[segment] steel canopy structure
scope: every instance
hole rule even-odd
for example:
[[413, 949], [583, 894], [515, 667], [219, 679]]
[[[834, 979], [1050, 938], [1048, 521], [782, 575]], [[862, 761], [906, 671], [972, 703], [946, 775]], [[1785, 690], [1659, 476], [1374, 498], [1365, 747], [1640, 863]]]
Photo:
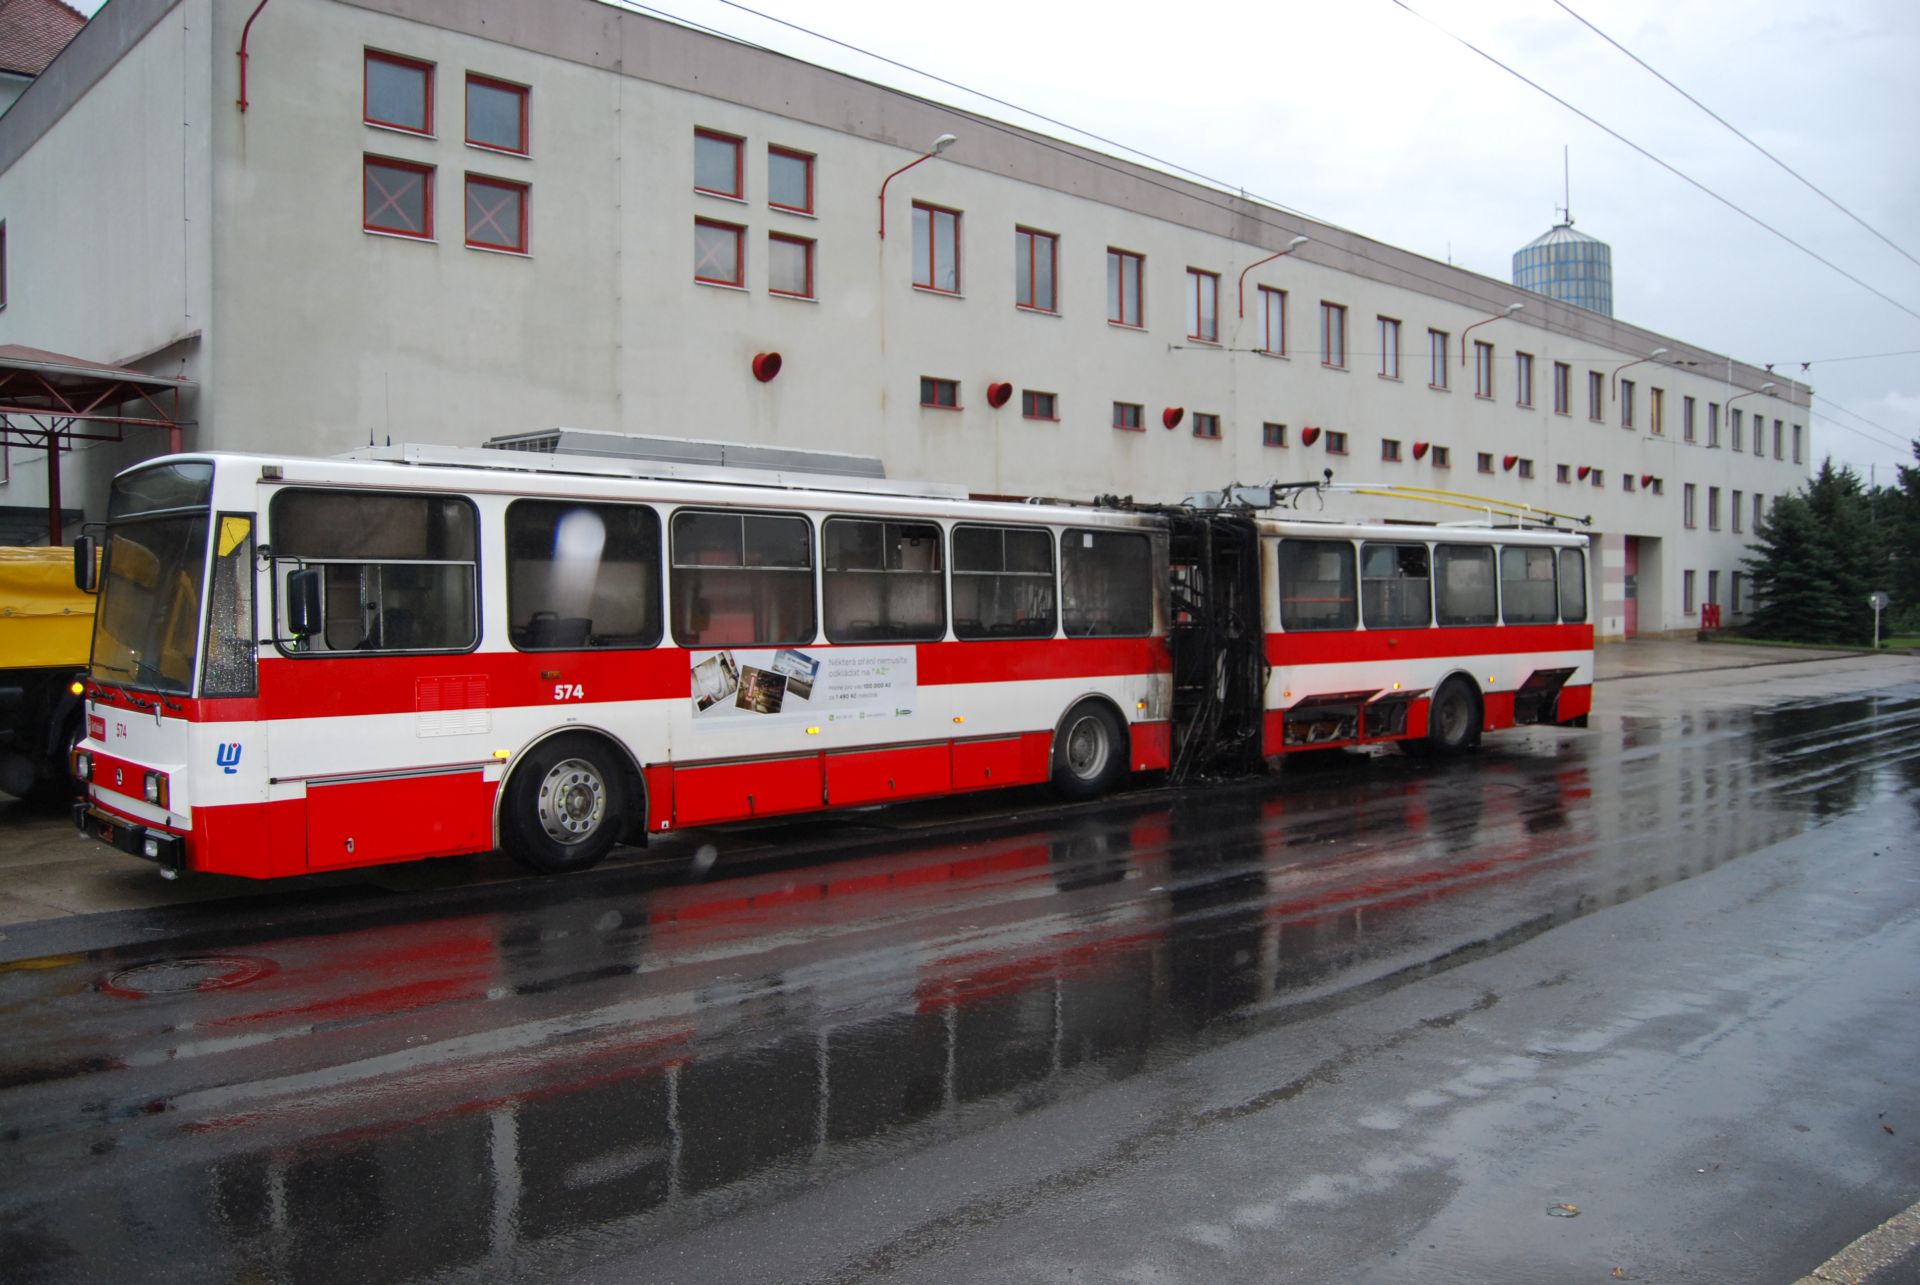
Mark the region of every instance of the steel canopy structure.
[[166, 429], [168, 453], [181, 450], [181, 428], [191, 422], [180, 418], [180, 395], [196, 385], [183, 378], [160, 376], [24, 346], [0, 344], [0, 446], [19, 446], [48, 452], [48, 536], [50, 545], [63, 544], [61, 524], [60, 455], [78, 441], [124, 442], [127, 428]]

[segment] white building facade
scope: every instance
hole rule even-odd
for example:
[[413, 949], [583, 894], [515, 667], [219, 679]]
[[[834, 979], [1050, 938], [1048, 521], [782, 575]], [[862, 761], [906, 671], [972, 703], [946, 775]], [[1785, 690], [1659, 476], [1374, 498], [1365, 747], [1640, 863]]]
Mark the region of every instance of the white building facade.
[[[6, 256], [0, 341], [193, 379], [186, 448], [332, 453], [384, 439], [461, 444], [557, 426], [829, 449], [881, 456], [891, 476], [960, 483], [982, 494], [1170, 498], [1228, 483], [1318, 478], [1448, 489], [1592, 518], [1600, 636], [1693, 629], [1710, 601], [1736, 619], [1746, 603], [1737, 572], [1757, 514], [1807, 477], [1810, 389], [1704, 349], [1210, 188], [809, 65], [585, 0], [112, 0], [0, 121], [0, 242]], [[105, 479], [161, 445], [137, 434], [66, 458], [66, 492], [102, 517]], [[44, 457], [13, 450], [0, 504], [45, 502]], [[1375, 506], [1374, 515], [1432, 521], [1463, 512]]]

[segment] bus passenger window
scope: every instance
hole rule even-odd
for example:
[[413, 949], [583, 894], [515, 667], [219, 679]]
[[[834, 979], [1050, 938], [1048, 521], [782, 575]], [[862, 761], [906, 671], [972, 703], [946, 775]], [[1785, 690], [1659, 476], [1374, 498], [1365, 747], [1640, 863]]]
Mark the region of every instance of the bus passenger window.
[[1143, 636], [1151, 632], [1153, 611], [1152, 551], [1148, 537], [1140, 533], [1070, 529], [1062, 533], [1062, 628], [1067, 637]]
[[954, 631], [962, 639], [1051, 637], [1055, 631], [1055, 586], [1050, 533], [1043, 529], [1016, 527], [959, 526], [954, 529], [952, 550]]
[[660, 519], [653, 509], [645, 506], [520, 499], [509, 506], [506, 518], [506, 557], [509, 638], [521, 650], [645, 648], [656, 645], [662, 637]]
[[1548, 548], [1506, 547], [1501, 552], [1502, 574], [1501, 594], [1506, 624], [1551, 624], [1557, 620], [1557, 591], [1555, 577], [1555, 550]]
[[1431, 622], [1429, 556], [1425, 544], [1396, 544], [1368, 543], [1363, 546], [1362, 561], [1363, 620], [1368, 629], [1399, 628], [1426, 628]]
[[[463, 651], [478, 644], [476, 514], [470, 502], [454, 497], [357, 492], [289, 490], [275, 494], [269, 509], [276, 592], [276, 634], [284, 648], [302, 655], [408, 651]], [[325, 623], [321, 633], [295, 643], [288, 625], [287, 577], [304, 567], [320, 572]]]
[[770, 646], [814, 642], [816, 630], [810, 523], [801, 516], [749, 512], [681, 510], [672, 519], [671, 623], [675, 642], [688, 647]]
[[945, 635], [946, 621], [939, 527], [926, 523], [833, 517], [823, 523], [822, 578], [826, 637], [833, 643], [937, 641]]
[[1562, 621], [1568, 623], [1584, 623], [1587, 618], [1587, 602], [1584, 553], [1581, 549], [1566, 548], [1559, 551], [1560, 595], [1560, 611]]
[[1355, 555], [1352, 543], [1340, 540], [1282, 539], [1278, 552], [1278, 574], [1282, 630], [1290, 632], [1353, 630], [1357, 623], [1355, 592]]
[[1449, 626], [1469, 626], [1492, 625], [1498, 622], [1494, 549], [1488, 546], [1441, 545], [1434, 549], [1437, 614], [1439, 624]]

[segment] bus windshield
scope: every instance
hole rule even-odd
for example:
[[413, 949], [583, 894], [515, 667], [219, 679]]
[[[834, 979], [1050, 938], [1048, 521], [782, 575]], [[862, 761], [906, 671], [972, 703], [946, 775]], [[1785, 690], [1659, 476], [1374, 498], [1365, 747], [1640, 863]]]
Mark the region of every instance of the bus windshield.
[[111, 497], [90, 675], [98, 682], [180, 694], [191, 693], [197, 665], [197, 643], [210, 520], [211, 464], [186, 462], [140, 470], [116, 479]]

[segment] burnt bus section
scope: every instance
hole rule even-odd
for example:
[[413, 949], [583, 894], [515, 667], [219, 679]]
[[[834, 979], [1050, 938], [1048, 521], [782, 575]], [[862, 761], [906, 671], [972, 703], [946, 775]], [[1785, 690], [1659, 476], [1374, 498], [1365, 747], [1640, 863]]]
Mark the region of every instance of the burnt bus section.
[[1263, 697], [1267, 674], [1260, 608], [1259, 538], [1252, 518], [1244, 513], [1168, 509], [1170, 603], [1169, 642], [1172, 660], [1174, 745], [1171, 775], [1176, 783], [1207, 776], [1242, 775], [1261, 770]]

